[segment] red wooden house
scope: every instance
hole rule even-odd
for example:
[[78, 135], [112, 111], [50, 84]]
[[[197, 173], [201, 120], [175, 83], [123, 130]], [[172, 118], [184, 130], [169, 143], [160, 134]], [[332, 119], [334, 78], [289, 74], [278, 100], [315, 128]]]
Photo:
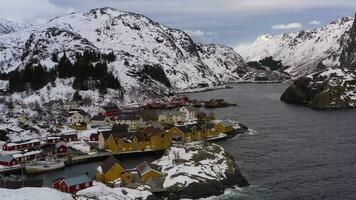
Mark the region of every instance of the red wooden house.
[[43, 151], [41, 150], [33, 150], [35, 151], [30, 151], [22, 153], [14, 154], [13, 153], [13, 157], [19, 162], [22, 162], [30, 160], [33, 160], [37, 158], [42, 156], [43, 155]]
[[0, 165], [7, 166], [13, 166], [18, 164], [17, 160], [14, 157], [7, 155], [3, 156], [0, 156]]
[[62, 135], [61, 136], [61, 141], [67, 142], [76, 141], [78, 140], [78, 137], [76, 133], [66, 133]]
[[62, 137], [56, 136], [48, 136], [46, 139], [47, 144], [55, 144], [59, 142], [60, 142], [61, 138]]
[[104, 115], [110, 117], [117, 116], [119, 114], [120, 110], [116, 105], [108, 105], [101, 107], [98, 112], [98, 115]]
[[62, 141], [58, 143], [55, 145], [56, 150], [56, 154], [59, 155], [66, 155], [68, 152], [68, 148], [66, 143]]
[[99, 138], [98, 133], [92, 133], [90, 136], [90, 141], [95, 142], [95, 141], [99, 141]]
[[27, 149], [35, 147], [39, 147], [40, 145], [40, 140], [38, 139], [31, 139], [33, 140], [29, 140], [16, 142], [5, 143], [2, 148], [3, 148], [4, 151], [8, 151], [21, 150]]
[[93, 180], [89, 179], [88, 176], [84, 175], [81, 176], [64, 179], [62, 178], [56, 180], [52, 183], [52, 187], [63, 192], [71, 193], [74, 194], [79, 191], [92, 186], [93, 184]]

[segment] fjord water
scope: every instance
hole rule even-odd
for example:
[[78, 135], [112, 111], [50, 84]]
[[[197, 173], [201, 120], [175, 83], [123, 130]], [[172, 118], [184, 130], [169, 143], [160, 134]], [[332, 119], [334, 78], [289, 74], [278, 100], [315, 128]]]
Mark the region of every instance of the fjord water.
[[249, 187], [230, 190], [223, 195], [216, 198], [221, 199], [334, 199], [356, 199], [356, 110], [326, 111], [314, 110], [306, 107], [287, 104], [280, 101], [280, 96], [289, 84], [236, 84], [233, 89], [227, 89], [187, 95], [195, 99], [222, 98], [228, 101], [237, 103], [239, 107], [233, 107], [213, 109], [217, 118], [228, 119], [236, 119], [255, 130], [257, 134], [239, 136], [231, 140], [224, 141], [219, 143], [233, 155], [242, 172], [251, 184]]

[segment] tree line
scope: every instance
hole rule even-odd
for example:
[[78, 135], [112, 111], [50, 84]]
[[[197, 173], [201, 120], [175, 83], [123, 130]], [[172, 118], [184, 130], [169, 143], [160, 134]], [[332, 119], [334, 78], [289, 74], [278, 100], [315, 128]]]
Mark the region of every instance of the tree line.
[[99, 89], [100, 93], [105, 93], [107, 88], [116, 89], [120, 89], [121, 87], [119, 80], [114, 75], [108, 71], [107, 63], [115, 61], [116, 57], [113, 52], [106, 54], [102, 54], [92, 51], [85, 51], [82, 53], [75, 53], [75, 61], [73, 64], [65, 53], [59, 59], [57, 54], [52, 54], [52, 61], [58, 63], [55, 67], [49, 70], [40, 64], [30, 63], [26, 65], [24, 69], [11, 72], [8, 77], [9, 81], [9, 88], [10, 92], [19, 92], [31, 90], [39, 90], [49, 83], [54, 81], [58, 78], [64, 79], [67, 78], [75, 78], [72, 87], [75, 89], [80, 90]]

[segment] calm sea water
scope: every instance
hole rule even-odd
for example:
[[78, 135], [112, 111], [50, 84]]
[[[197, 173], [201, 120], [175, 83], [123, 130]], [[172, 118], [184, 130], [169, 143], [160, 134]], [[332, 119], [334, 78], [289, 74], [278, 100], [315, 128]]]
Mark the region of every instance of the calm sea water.
[[[239, 107], [233, 107], [211, 110], [216, 113], [216, 118], [229, 119], [237, 119], [251, 128], [257, 131], [257, 134], [240, 136], [233, 139], [218, 143], [226, 148], [235, 158], [242, 172], [251, 184], [249, 187], [227, 190], [226, 194], [215, 198], [218, 199], [239, 199], [243, 200], [284, 199], [292, 200], [297, 199], [328, 199], [333, 200], [356, 199], [356, 110], [332, 111], [319, 111], [300, 106], [289, 105], [282, 102], [278, 99], [288, 85], [284, 84], [236, 84], [233, 89], [219, 90], [188, 95], [192, 98], [200, 99], [219, 98], [224, 98], [228, 101], [237, 103]], [[97, 166], [102, 162], [97, 162], [75, 166], [46, 174], [31, 176], [44, 178], [47, 185], [53, 180], [59, 176], [70, 177], [88, 172], [91, 176], [95, 175]], [[143, 161], [155, 160], [159, 156], [144, 156], [139, 158], [133, 157], [119, 160], [128, 168], [133, 167]]]
[[297, 199], [328, 199], [332, 200], [351, 199], [356, 199], [356, 110], [330, 111], [319, 111], [300, 106], [290, 105], [282, 102], [278, 99], [288, 85], [284, 84], [235, 84], [233, 89], [220, 90], [188, 95], [192, 98], [200, 99], [213, 98], [224, 98], [228, 101], [237, 103], [238, 107], [223, 108], [214, 110], [217, 118], [227, 118], [237, 119], [258, 132], [253, 135], [245, 135], [219, 143], [229, 151], [235, 158], [242, 172], [252, 186], [240, 189], [230, 190], [216, 199], [286, 199], [290, 200]]

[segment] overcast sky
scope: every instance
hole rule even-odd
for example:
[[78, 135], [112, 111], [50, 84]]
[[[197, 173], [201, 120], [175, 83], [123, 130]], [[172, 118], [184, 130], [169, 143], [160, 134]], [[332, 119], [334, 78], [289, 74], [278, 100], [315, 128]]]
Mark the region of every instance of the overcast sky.
[[209, 43], [213, 42], [233, 46], [253, 41], [261, 34], [275, 34], [306, 29], [311, 29], [316, 28], [328, 23], [334, 19], [345, 16], [353, 16], [356, 11], [356, 0], [0, 0], [0, 17], [12, 19], [25, 19], [33, 23], [41, 23], [53, 17], [72, 12], [84, 12], [93, 8], [104, 7], [111, 7], [141, 13], [162, 24], [187, 31], [196, 41]]

